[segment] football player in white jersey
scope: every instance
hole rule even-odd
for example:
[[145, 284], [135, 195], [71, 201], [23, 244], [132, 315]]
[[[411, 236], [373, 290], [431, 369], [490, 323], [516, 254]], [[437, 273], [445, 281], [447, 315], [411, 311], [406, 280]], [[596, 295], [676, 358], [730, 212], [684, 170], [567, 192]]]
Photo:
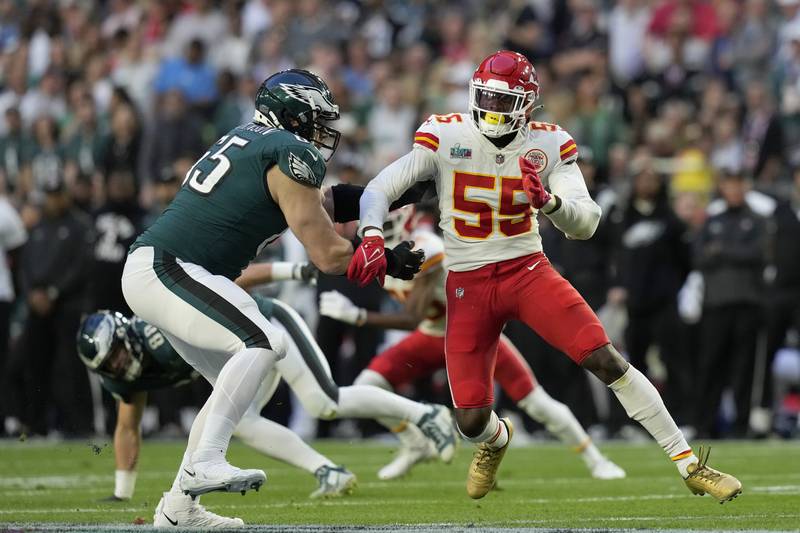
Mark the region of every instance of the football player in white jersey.
[[517, 319], [527, 324], [542, 338], [594, 374], [611, 388], [630, 417], [641, 423], [672, 460], [691, 491], [696, 494], [708, 493], [720, 501], [727, 501], [741, 493], [741, 483], [734, 477], [707, 467], [707, 453], [695, 455], [666, 408], [656, 388], [615, 350], [596, 316], [577, 291], [553, 269], [543, 252], [536, 217], [540, 211], [570, 239], [588, 239], [594, 234], [601, 215], [600, 207], [591, 199], [576, 161], [578, 153], [574, 140], [557, 125], [529, 121], [540, 90], [536, 72], [524, 55], [502, 50], [483, 60], [470, 80], [469, 112], [431, 116], [416, 132], [412, 151], [386, 167], [367, 187], [360, 200], [360, 231], [364, 239], [348, 266], [348, 277], [363, 285], [377, 278], [382, 284], [385, 271], [382, 229], [389, 203], [417, 182], [434, 181], [438, 195], [446, 252], [447, 283], [446, 363], [458, 427], [467, 439], [478, 444], [467, 478], [467, 492], [471, 498], [481, 498], [490, 491], [514, 430], [508, 420], [500, 420], [492, 409], [494, 368], [501, 331], [508, 320]]
[[[332, 291], [322, 293], [320, 299], [320, 314], [355, 325], [413, 330], [411, 334], [375, 357], [354, 382], [359, 385], [374, 385], [391, 391], [430, 375], [445, 366], [445, 312], [446, 308], [444, 256], [444, 242], [434, 231], [430, 219], [410, 206], [392, 212], [384, 227], [384, 236], [387, 243], [411, 240], [425, 253], [426, 260], [413, 281], [387, 279], [384, 288], [397, 300], [405, 305], [404, 311], [396, 313], [372, 312], [359, 308], [340, 292]], [[567, 406], [551, 397], [537, 381], [532, 371], [520, 353], [506, 337], [500, 336], [494, 376], [505, 393], [522, 411], [538, 421], [581, 456], [592, 476], [598, 479], [616, 479], [625, 477], [625, 472], [600, 452]], [[378, 478], [387, 480], [404, 476], [416, 463], [436, 456], [429, 442], [413, 424], [397, 419], [378, 419], [401, 441], [401, 448], [393, 460], [378, 471]]]

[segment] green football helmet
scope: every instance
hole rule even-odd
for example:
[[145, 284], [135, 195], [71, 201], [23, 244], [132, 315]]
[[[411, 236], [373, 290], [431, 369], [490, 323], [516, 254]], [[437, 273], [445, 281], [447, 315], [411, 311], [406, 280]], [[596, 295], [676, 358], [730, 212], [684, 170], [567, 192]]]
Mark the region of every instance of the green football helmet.
[[130, 321], [119, 312], [99, 311], [86, 317], [81, 324], [77, 336], [77, 348], [79, 357], [90, 370], [108, 378], [130, 382], [138, 378], [142, 370], [142, 350], [138, 343], [131, 342], [129, 332], [131, 325]]
[[317, 75], [303, 69], [290, 69], [275, 73], [263, 82], [256, 93], [254, 121], [268, 126], [283, 128], [313, 143], [320, 151], [326, 161], [330, 160], [338, 145], [340, 132], [328, 126], [327, 122], [339, 120], [339, 108], [334, 102], [333, 95], [325, 82]]

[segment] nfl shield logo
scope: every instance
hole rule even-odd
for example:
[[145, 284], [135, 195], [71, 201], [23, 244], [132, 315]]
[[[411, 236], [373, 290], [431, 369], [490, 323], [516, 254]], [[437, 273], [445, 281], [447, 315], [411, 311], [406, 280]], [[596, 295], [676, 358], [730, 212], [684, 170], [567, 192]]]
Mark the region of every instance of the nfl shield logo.
[[497, 154], [495, 159], [497, 164], [501, 166], [504, 162], [505, 158], [503, 154]]
[[455, 294], [458, 299], [462, 299], [464, 295], [465, 290], [461, 287], [457, 287], [455, 291]]

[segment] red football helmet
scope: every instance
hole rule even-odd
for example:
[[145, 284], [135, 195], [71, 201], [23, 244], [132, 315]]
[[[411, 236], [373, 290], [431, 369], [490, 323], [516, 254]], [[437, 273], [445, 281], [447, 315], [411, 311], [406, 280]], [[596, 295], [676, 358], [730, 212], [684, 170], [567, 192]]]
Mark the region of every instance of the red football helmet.
[[539, 84], [535, 69], [524, 55], [507, 50], [503, 50], [490, 55], [481, 62], [470, 81], [470, 98], [469, 109], [479, 130], [488, 137], [498, 137], [515, 132], [522, 128], [528, 121], [528, 114], [539, 95]]

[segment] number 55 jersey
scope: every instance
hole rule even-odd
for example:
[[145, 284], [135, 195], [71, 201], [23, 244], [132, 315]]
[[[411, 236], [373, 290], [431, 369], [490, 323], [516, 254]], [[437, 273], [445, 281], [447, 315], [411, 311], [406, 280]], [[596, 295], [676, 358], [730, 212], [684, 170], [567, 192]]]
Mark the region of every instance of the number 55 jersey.
[[416, 181], [435, 179], [441, 215], [440, 224], [445, 240], [447, 269], [454, 271], [469, 271], [490, 264], [531, 254], [543, 250], [535, 210], [531, 207], [523, 190], [518, 158], [523, 156], [534, 164], [544, 185], [563, 200], [561, 206], [549, 216], [557, 227], [572, 238], [588, 238], [594, 232], [601, 210], [590, 197], [577, 164], [578, 151], [575, 141], [561, 128], [550, 123], [531, 122], [505, 147], [499, 148], [478, 131], [469, 115], [454, 113], [447, 115], [433, 115], [414, 133], [414, 149], [407, 155], [391, 164], [376, 177], [367, 189], [361, 203], [361, 227], [372, 226], [380, 227], [383, 204], [370, 194], [370, 187], [380, 187], [391, 201]]

